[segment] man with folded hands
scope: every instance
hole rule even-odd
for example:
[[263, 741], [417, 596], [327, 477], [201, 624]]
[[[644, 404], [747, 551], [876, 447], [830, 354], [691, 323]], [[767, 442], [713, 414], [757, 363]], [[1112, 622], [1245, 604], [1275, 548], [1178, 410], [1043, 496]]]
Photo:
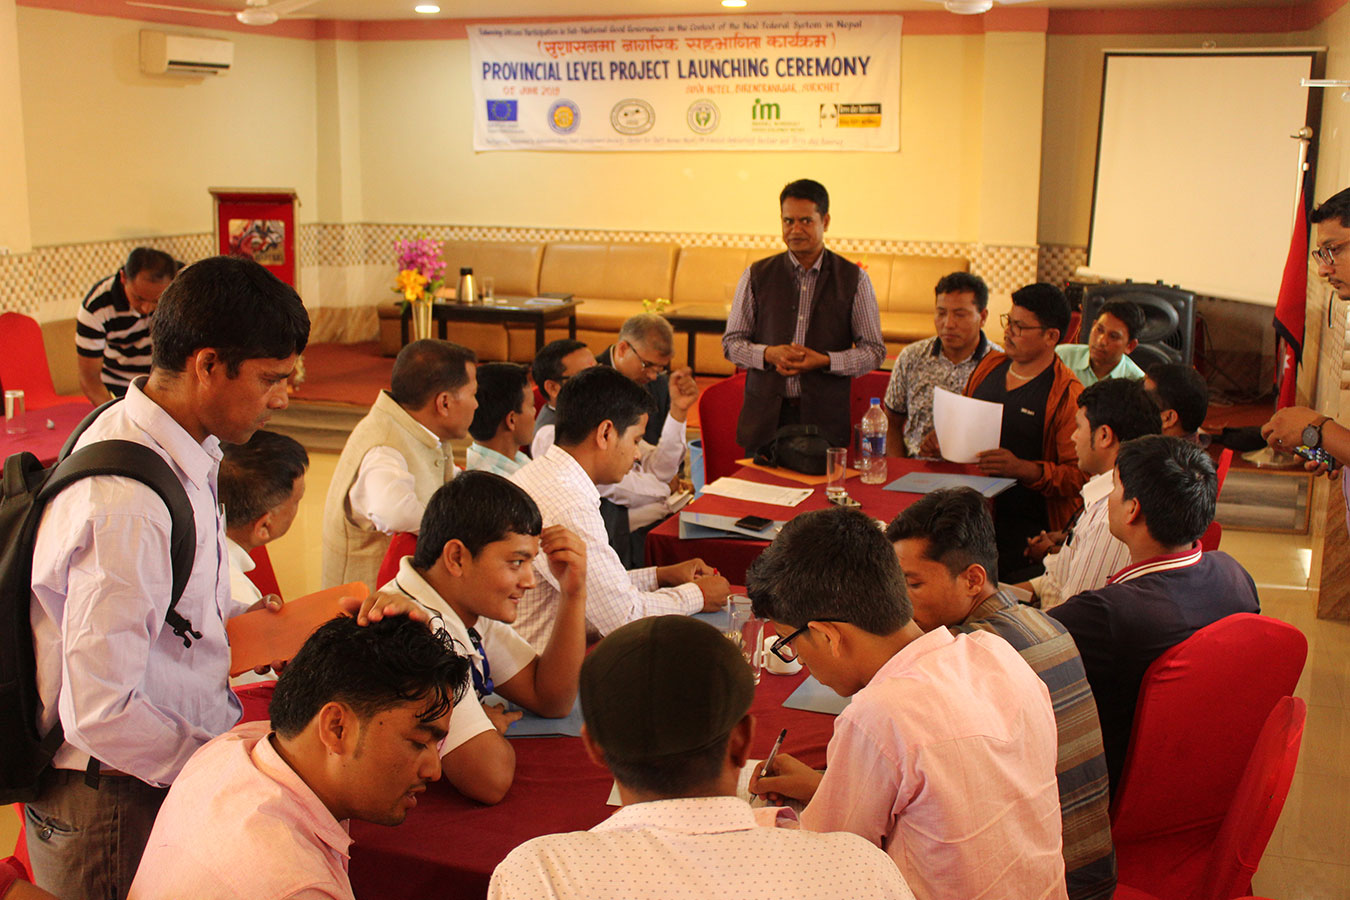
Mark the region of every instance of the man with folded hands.
[[281, 676], [269, 707], [270, 722], [245, 723], [201, 747], [185, 765], [159, 812], [128, 896], [137, 900], [313, 898], [353, 898], [347, 871], [350, 838], [346, 822], [353, 819], [385, 825], [400, 825], [424, 788], [441, 775], [437, 748], [454, 719], [468, 678], [468, 661], [455, 650], [448, 635], [405, 617], [392, 617], [361, 628], [355, 620], [339, 616], [312, 634]]
[[681, 616], [659, 616], [624, 625], [603, 640], [583, 663], [580, 688], [584, 723], [582, 738], [590, 758], [613, 773], [624, 807], [592, 830], [543, 836], [519, 846], [496, 868], [488, 891], [491, 900], [615, 900], [705, 897], [768, 898], [809, 897], [813, 900], [913, 900], [904, 880], [882, 852], [851, 833], [817, 834], [796, 829], [796, 816], [786, 808], [753, 809], [735, 794], [739, 775], [748, 758], [756, 722], [750, 712], [755, 682], [738, 649], [710, 625]]
[[751, 792], [807, 802], [800, 821], [809, 831], [853, 831], [888, 852], [919, 900], [980, 897], [984, 900], [1064, 900], [1066, 895], [1059, 792], [1055, 769], [1057, 754], [1056, 722], [1048, 689], [1006, 639], [985, 631], [955, 634], [942, 627], [925, 633], [914, 620], [896, 553], [874, 521], [858, 510], [837, 508], [804, 513], [791, 520], [746, 574], [755, 614], [770, 621], [773, 653], [786, 660], [798, 658], [822, 684], [853, 700], [835, 721], [824, 773], [815, 770], [780, 751], [768, 776], [752, 779]]
[[[442, 768], [449, 781], [464, 795], [489, 805], [502, 799], [513, 782], [516, 755], [504, 736], [510, 724], [522, 715], [481, 701], [493, 694], [542, 716], [563, 717], [571, 711], [576, 695], [578, 674], [585, 651], [586, 550], [580, 539], [559, 524], [543, 528], [538, 508], [524, 490], [500, 476], [485, 472], [464, 472], [432, 496], [423, 517], [415, 555], [401, 559], [398, 574], [381, 591], [411, 597], [433, 614], [471, 663], [471, 683], [441, 745]], [[536, 584], [533, 563], [542, 551], [542, 563], [559, 584], [556, 612], [546, 643], [538, 653], [512, 627], [522, 595]]]

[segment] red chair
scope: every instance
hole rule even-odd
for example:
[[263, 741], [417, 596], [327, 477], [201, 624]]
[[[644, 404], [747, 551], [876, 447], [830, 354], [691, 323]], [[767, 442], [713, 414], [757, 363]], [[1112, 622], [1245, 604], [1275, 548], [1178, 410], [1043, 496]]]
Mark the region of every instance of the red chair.
[[274, 594], [278, 597], [282, 596], [266, 545], [260, 545], [248, 553], [256, 566], [246, 574], [263, 595]]
[[399, 533], [394, 535], [379, 568], [375, 584], [377, 589], [385, 584], [397, 575], [401, 559], [414, 553], [416, 548], [417, 535], [412, 533]]
[[1219, 549], [1222, 535], [1222, 527], [1218, 521], [1212, 521], [1210, 525], [1200, 539], [1201, 548], [1205, 552], [1211, 552]]
[[88, 402], [83, 396], [57, 394], [53, 385], [40, 327], [32, 318], [18, 313], [8, 312], [0, 314], [0, 347], [6, 348], [0, 355], [0, 386], [7, 390], [24, 390], [26, 410], [35, 410], [68, 403]]
[[1231, 807], [1265, 722], [1281, 698], [1292, 695], [1307, 656], [1307, 639], [1293, 626], [1256, 614], [1236, 614], [1211, 624], [1161, 655], [1148, 669], [1141, 686], [1129, 750], [1112, 805], [1112, 830], [1120, 882], [1165, 898], [1185, 897], [1197, 881]]
[[1231, 448], [1225, 447], [1220, 454], [1216, 464], [1216, 474], [1217, 478], [1216, 497], [1221, 494], [1225, 480], [1230, 468], [1233, 456], [1233, 452]]
[[747, 452], [736, 442], [736, 428], [743, 402], [746, 377], [745, 372], [741, 371], [703, 390], [697, 402], [700, 425], [700, 437], [702, 441], [705, 485], [720, 477], [731, 474], [737, 469], [736, 460], [747, 457]]

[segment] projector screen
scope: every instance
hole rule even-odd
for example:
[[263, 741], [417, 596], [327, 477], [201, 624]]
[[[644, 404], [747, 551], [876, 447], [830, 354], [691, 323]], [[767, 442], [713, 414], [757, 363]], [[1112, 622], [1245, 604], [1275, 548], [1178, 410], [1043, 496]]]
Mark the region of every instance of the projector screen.
[[1138, 53], [1109, 51], [1106, 55], [1087, 273], [1109, 280], [1161, 281], [1204, 295], [1274, 306], [1289, 245], [1299, 179], [1300, 142], [1290, 137], [1307, 123], [1309, 90], [1299, 80], [1311, 76], [1315, 50], [1301, 49], [1242, 53]]

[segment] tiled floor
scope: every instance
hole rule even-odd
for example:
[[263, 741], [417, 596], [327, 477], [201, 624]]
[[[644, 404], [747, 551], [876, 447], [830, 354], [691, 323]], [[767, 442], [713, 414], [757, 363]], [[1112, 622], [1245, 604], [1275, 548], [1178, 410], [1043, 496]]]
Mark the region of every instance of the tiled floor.
[[[1230, 531], [1223, 534], [1223, 549], [1237, 558], [1256, 579], [1265, 612], [1297, 626], [1307, 635], [1311, 651], [1296, 693], [1310, 705], [1302, 751], [1291, 793], [1255, 881], [1256, 894], [1280, 900], [1350, 900], [1350, 624], [1315, 619], [1313, 600], [1306, 588], [1310, 555], [1306, 537]], [[313, 453], [307, 481], [310, 487], [290, 532], [269, 547], [283, 594], [292, 597], [319, 589], [319, 553], [324, 492], [330, 480], [337, 456], [330, 453]], [[0, 810], [0, 857], [9, 853], [17, 821], [9, 810]]]

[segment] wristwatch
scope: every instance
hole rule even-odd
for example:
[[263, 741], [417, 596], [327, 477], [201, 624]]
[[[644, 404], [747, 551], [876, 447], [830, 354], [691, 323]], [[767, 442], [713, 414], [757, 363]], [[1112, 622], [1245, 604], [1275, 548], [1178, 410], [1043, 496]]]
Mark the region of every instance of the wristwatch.
[[1322, 439], [1322, 426], [1331, 418], [1328, 416], [1321, 416], [1304, 428], [1301, 437], [1302, 444], [1310, 448], [1316, 449], [1320, 446]]

